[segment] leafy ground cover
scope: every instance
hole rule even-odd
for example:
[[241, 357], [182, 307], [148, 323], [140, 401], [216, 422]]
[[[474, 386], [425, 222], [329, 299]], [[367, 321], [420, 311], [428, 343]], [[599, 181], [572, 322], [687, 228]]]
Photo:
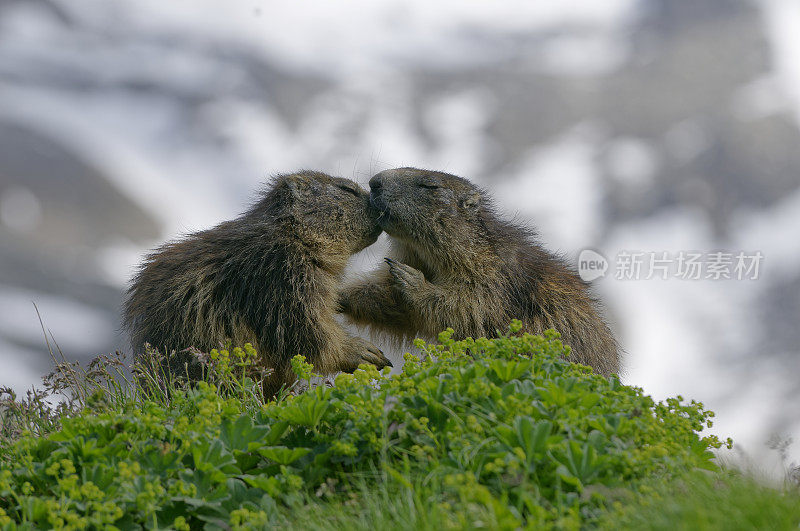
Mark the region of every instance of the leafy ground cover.
[[[139, 369], [133, 384], [109, 377], [110, 362], [82, 374], [71, 404], [37, 422], [37, 398], [6, 404], [0, 460], [0, 524], [4, 529], [85, 528], [261, 529], [266, 528], [330, 529], [565, 528], [639, 526], [642, 515], [660, 511], [663, 520], [647, 519], [655, 530], [659, 523], [691, 516], [723, 498], [734, 504], [754, 484], [728, 479], [729, 490], [717, 495], [714, 485], [685, 479], [719, 476], [712, 452], [724, 443], [701, 433], [714, 415], [698, 403], [677, 398], [657, 403], [638, 389], [563, 360], [568, 350], [552, 332], [543, 337], [520, 333], [518, 322], [502, 338], [455, 341], [445, 331], [437, 344], [419, 344], [423, 356], [407, 355], [402, 373], [391, 377], [368, 366], [336, 378], [335, 385], [307, 385], [274, 401], [264, 401], [252, 369], [258, 354], [250, 347], [216, 351], [202, 357], [208, 376], [193, 387], [155, 377], [158, 359]], [[800, 513], [797, 494], [758, 487], [764, 498], [770, 493], [781, 498], [782, 522], [798, 525]], [[311, 381], [314, 369], [299, 355], [292, 363], [301, 380]], [[691, 488], [709, 494], [705, 497], [677, 495]]]

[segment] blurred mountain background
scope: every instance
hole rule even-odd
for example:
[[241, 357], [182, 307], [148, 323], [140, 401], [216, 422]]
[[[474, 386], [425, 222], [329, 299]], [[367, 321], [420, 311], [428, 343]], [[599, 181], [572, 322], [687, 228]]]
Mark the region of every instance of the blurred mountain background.
[[[405, 165], [434, 168], [466, 176], [491, 191], [504, 212], [537, 227], [546, 246], [574, 258], [584, 248], [595, 249], [611, 260], [622, 251], [761, 251], [764, 260], [758, 280], [617, 280], [611, 274], [594, 282], [627, 353], [623, 378], [659, 398], [679, 394], [700, 400], [719, 414], [713, 432], [732, 436], [753, 458], [767, 458], [766, 442], [772, 434], [800, 439], [800, 58], [800, 4], [794, 0], [630, 0], [467, 3], [451, 0], [312, 2], [105, 0], [0, 0], [0, 383], [24, 392], [50, 369], [50, 359], [33, 302], [67, 358], [86, 362], [97, 354], [130, 349], [120, 329], [119, 312], [125, 286], [145, 251], [164, 241], [238, 215], [267, 176], [305, 167], [366, 181], [378, 170]], [[379, 244], [353, 260], [353, 270], [369, 267], [383, 256]]]

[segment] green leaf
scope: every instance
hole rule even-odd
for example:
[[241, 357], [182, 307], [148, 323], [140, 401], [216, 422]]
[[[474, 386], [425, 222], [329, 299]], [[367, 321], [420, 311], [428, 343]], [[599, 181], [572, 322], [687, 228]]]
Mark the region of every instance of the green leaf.
[[238, 473], [242, 472], [236, 466], [236, 461], [232, 454], [227, 450], [221, 441], [217, 439], [206, 446], [199, 446], [193, 449], [192, 454], [194, 460], [195, 466], [199, 469], [205, 470], [216, 469], [224, 473]]
[[530, 417], [516, 417], [514, 426], [516, 436], [519, 444], [525, 453], [528, 464], [534, 462], [534, 457], [538, 454], [544, 454], [547, 444], [547, 440], [551, 433], [552, 429], [552, 422], [545, 420], [541, 420], [536, 422]]
[[282, 411], [282, 418], [294, 424], [306, 426], [310, 428], [314, 429], [330, 407], [330, 403], [326, 401], [317, 400], [310, 396], [304, 395], [294, 401]]
[[289, 448], [285, 446], [273, 446], [269, 447], [263, 447], [258, 449], [259, 454], [266, 458], [283, 465], [287, 465], [308, 454], [312, 450], [309, 448]]
[[228, 418], [223, 419], [220, 428], [220, 439], [230, 450], [247, 451], [251, 451], [250, 444], [254, 443], [260, 444], [268, 432], [268, 428], [261, 426], [255, 426], [250, 416], [243, 414], [236, 419], [235, 422]]

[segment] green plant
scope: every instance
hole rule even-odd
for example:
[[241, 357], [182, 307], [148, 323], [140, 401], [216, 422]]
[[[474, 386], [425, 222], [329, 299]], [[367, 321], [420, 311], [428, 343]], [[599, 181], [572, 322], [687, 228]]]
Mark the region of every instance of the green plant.
[[[516, 528], [529, 525], [574, 528], [597, 522], [619, 496], [643, 482], [672, 477], [688, 469], [715, 469], [712, 450], [722, 445], [715, 437], [700, 435], [712, 415], [699, 404], [675, 398], [657, 404], [640, 389], [594, 374], [591, 369], [564, 361], [567, 350], [551, 331], [545, 337], [520, 334], [517, 322], [507, 335], [494, 339], [454, 341], [448, 331], [440, 335], [440, 344], [419, 344], [422, 357], [407, 355], [402, 374], [389, 376], [365, 365], [354, 374], [339, 374], [335, 386], [318, 385], [278, 401], [263, 403], [247, 370], [255, 352], [246, 346], [243, 357], [223, 350], [209, 357], [230, 362], [210, 366], [208, 379], [193, 386], [171, 388], [156, 400], [135, 390], [122, 400], [63, 419], [59, 430], [44, 436], [27, 436], [0, 451], [0, 522], [9, 527], [117, 527], [236, 528], [299, 525], [295, 513], [307, 514], [306, 523], [325, 510], [355, 518], [360, 507], [375, 508], [375, 499], [398, 499], [384, 504], [388, 511], [403, 512], [424, 526]], [[302, 378], [310, 378], [312, 370], [299, 358], [292, 364]]]
[[715, 529], [740, 530], [785, 530], [797, 529], [800, 524], [800, 493], [796, 486], [773, 488], [751, 476], [729, 470], [724, 470], [719, 473], [701, 474], [683, 474], [668, 482], [647, 481], [617, 503], [614, 511], [606, 514], [600, 521], [600, 526], [609, 529], [653, 530], [692, 530]]

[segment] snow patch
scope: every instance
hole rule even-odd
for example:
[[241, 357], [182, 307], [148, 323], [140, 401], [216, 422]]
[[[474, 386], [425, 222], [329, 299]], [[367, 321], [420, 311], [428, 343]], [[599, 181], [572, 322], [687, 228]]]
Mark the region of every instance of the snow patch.
[[559, 2], [532, 2], [521, 0], [490, 2], [464, 2], [457, 0], [444, 0], [433, 3], [422, 0], [388, 0], [380, 2], [357, 0], [329, 3], [301, 0], [262, 7], [249, 1], [235, 0], [224, 4], [211, 0], [144, 0], [110, 3], [103, 0], [93, 0], [79, 4], [64, 3], [63, 7], [84, 22], [98, 28], [119, 27], [122, 33], [147, 31], [191, 35], [198, 39], [219, 41], [223, 45], [239, 45], [258, 52], [292, 69], [325, 73], [343, 79], [360, 72], [367, 72], [387, 63], [398, 64], [409, 63], [449, 68], [493, 60], [504, 48], [482, 46], [479, 39], [473, 39], [476, 33], [513, 35], [569, 26], [609, 33], [633, 19], [640, 3], [635, 0], [610, 0], [588, 3], [582, 0], [563, 0]]
[[602, 202], [604, 190], [596, 163], [600, 133], [589, 124], [583, 124], [568, 132], [548, 145], [533, 148], [514, 172], [496, 186], [497, 205], [510, 212], [515, 212], [522, 218], [532, 220], [548, 247], [572, 253], [593, 245], [598, 239], [603, 222]]
[[64, 298], [0, 284], [0, 332], [3, 336], [31, 344], [44, 344], [45, 340], [34, 303], [38, 309], [45, 327], [48, 332], [48, 339], [55, 350], [50, 334], [63, 349], [76, 352], [88, 353], [98, 344], [107, 343], [111, 341], [115, 327], [106, 314], [89, 306]]
[[628, 186], [641, 187], [652, 184], [656, 173], [660, 164], [658, 152], [652, 144], [643, 139], [631, 137], [625, 137], [613, 140], [608, 147], [606, 153], [606, 163], [611, 176], [621, 184]]
[[762, 8], [763, 19], [767, 36], [771, 44], [772, 60], [775, 78], [790, 101], [794, 110], [796, 120], [800, 123], [800, 60], [800, 33], [798, 29], [800, 25], [800, 4], [795, 0], [763, 0], [755, 3]]

